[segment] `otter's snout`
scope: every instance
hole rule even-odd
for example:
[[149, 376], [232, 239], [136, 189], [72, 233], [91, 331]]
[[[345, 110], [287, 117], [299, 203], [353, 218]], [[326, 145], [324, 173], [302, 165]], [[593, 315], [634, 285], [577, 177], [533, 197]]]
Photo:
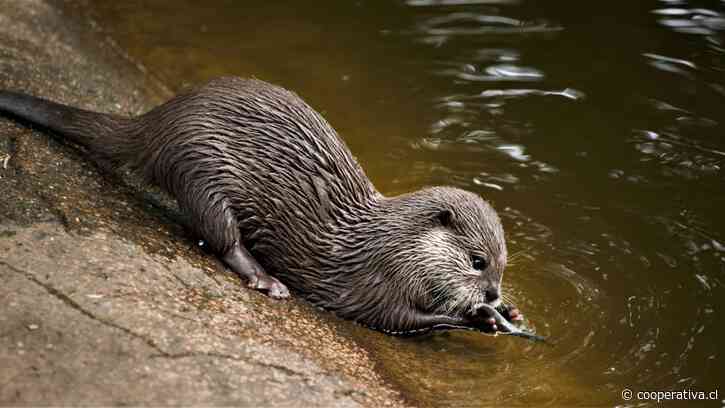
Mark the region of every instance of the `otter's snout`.
[[500, 303], [500, 290], [498, 286], [491, 286], [484, 290], [484, 299], [486, 303], [495, 307]]

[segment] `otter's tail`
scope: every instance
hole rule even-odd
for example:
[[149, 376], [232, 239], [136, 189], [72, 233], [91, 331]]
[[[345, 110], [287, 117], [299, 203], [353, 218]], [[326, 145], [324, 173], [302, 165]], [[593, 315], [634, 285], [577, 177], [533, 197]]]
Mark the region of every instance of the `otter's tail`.
[[122, 135], [122, 129], [128, 120], [124, 118], [80, 109], [25, 94], [0, 90], [0, 112], [5, 112], [24, 121], [49, 129], [78, 144], [86, 147], [93, 153], [113, 162], [117, 162], [123, 159], [132, 147]]

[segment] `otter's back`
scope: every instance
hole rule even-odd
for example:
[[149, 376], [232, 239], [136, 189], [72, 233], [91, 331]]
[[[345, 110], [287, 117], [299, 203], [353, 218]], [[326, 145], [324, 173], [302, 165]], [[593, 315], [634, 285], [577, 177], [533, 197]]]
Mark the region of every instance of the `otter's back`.
[[[222, 78], [178, 96], [141, 117], [135, 128], [148, 134], [144, 156], [138, 164], [147, 176], [178, 197], [187, 197], [190, 191], [201, 192], [219, 205], [233, 208], [238, 217], [242, 236], [251, 238], [261, 248], [273, 247], [267, 255], [287, 258], [299, 246], [283, 240], [292, 238], [314, 240], [324, 237], [326, 228], [331, 228], [331, 220], [340, 220], [346, 211], [366, 205], [374, 199], [377, 192], [344, 143], [328, 123], [294, 93], [261, 81], [236, 78]], [[295, 254], [304, 260], [311, 254]], [[315, 244], [304, 248], [315, 250]]]

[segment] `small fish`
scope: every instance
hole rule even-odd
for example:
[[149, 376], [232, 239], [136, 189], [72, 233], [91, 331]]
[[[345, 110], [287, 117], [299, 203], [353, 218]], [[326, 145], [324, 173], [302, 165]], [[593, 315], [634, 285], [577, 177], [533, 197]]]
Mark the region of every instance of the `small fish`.
[[[494, 335], [498, 334], [502, 334], [521, 337], [537, 342], [543, 342], [547, 344], [550, 344], [548, 340], [543, 337], [517, 327], [510, 322], [496, 309], [486, 304], [481, 304], [478, 308], [478, 313], [482, 312], [495, 321], [492, 327], [495, 327]], [[507, 312], [511, 309], [501, 309]]]

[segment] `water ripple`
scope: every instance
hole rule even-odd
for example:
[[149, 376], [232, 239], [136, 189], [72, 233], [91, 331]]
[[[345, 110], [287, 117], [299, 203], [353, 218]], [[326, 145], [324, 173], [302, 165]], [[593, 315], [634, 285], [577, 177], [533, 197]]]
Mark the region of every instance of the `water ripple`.
[[520, 0], [407, 0], [406, 4], [410, 6], [424, 7], [437, 6], [454, 6], [477, 5], [489, 5], [496, 4], [494, 5], [510, 4], [518, 4]]
[[531, 96], [560, 96], [574, 100], [579, 100], [585, 97], [584, 93], [575, 89], [567, 88], [560, 91], [552, 91], [533, 89], [490, 89], [481, 92], [478, 96], [482, 98], [492, 98], [496, 97], [511, 98], [517, 98]]
[[690, 75], [687, 71], [683, 70], [683, 67], [689, 69], [695, 70], [697, 68], [695, 64], [687, 60], [676, 58], [650, 53], [645, 53], [642, 55], [652, 60], [651, 64], [657, 68], [669, 72]]
[[566, 88], [560, 91], [554, 90], [528, 89], [486, 89], [478, 94], [470, 95], [466, 95], [460, 94], [447, 96], [439, 99], [441, 102], [438, 106], [449, 106], [458, 108], [464, 106], [466, 101], [485, 99], [508, 99], [523, 98], [531, 96], [559, 96], [573, 100], [582, 100], [587, 96], [582, 92], [572, 88]]
[[534, 81], [543, 79], [544, 75], [542, 72], [534, 68], [517, 66], [510, 64], [505, 64], [495, 65], [487, 67], [481, 72], [469, 64], [463, 66], [459, 69], [451, 69], [438, 71], [439, 75], [453, 76], [464, 81], [477, 82], [502, 81]]
[[508, 17], [495, 15], [489, 15], [461, 12], [457, 12], [441, 16], [433, 17], [419, 24], [419, 30], [431, 36], [457, 36], [508, 34], [513, 34], [562, 31], [562, 27], [552, 25], [546, 22], [529, 22]]
[[660, 16], [658, 23], [679, 33], [711, 36], [721, 31], [725, 31], [725, 16], [721, 13], [714, 10], [703, 8], [670, 7], [653, 10], [652, 13]]

